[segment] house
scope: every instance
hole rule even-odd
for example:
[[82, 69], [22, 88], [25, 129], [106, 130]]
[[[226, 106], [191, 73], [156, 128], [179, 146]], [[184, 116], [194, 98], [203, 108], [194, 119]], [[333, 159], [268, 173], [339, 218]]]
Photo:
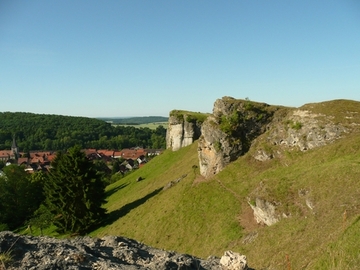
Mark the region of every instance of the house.
[[21, 157], [17, 159], [17, 163], [19, 166], [22, 165], [27, 165], [28, 164], [28, 160], [30, 160], [26, 157]]
[[139, 165], [144, 164], [147, 162], [146, 156], [145, 155], [141, 155], [141, 156], [137, 158], [137, 161]]
[[98, 152], [96, 153], [103, 154], [105, 156], [113, 158], [114, 156], [114, 151], [112, 150], [105, 150], [101, 149], [96, 151]]
[[120, 157], [127, 160], [128, 159], [136, 160], [141, 156], [146, 156], [147, 154], [145, 150], [145, 149], [140, 148], [137, 148], [133, 149], [125, 149], [121, 150]]
[[7, 161], [14, 158], [14, 154], [13, 154], [12, 150], [1, 150], [0, 153], [0, 160], [4, 162], [8, 162]]
[[121, 151], [114, 151], [113, 156], [113, 157], [119, 159], [117, 158], [121, 158]]
[[134, 169], [136, 169], [135, 163], [133, 159], [128, 159], [126, 160], [120, 164], [120, 171], [124, 173], [125, 172], [130, 170], [130, 171]]
[[147, 149], [144, 151], [146, 151], [148, 156], [156, 156], [160, 155], [163, 151], [162, 149]]

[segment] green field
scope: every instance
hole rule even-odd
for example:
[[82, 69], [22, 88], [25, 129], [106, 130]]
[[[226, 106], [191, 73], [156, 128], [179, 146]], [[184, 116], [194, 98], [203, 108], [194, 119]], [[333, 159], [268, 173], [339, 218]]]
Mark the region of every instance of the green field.
[[163, 126], [166, 130], [169, 122], [154, 122], [152, 123], [148, 123], [132, 125], [126, 124], [111, 124], [114, 126], [118, 126], [116, 125], [127, 127], [127, 126], [131, 126], [137, 128], [146, 128], [155, 129], [159, 126]]

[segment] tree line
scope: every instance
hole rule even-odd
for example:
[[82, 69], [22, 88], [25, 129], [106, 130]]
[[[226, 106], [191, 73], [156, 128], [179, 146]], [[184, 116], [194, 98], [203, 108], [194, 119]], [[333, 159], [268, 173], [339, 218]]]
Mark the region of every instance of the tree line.
[[113, 126], [105, 121], [93, 118], [28, 113], [22, 112], [0, 112], [0, 150], [10, 149], [14, 135], [17, 143], [21, 151], [25, 152], [33, 150], [43, 150], [50, 151], [65, 150], [75, 145], [78, 145], [83, 148], [108, 149], [120, 149], [133, 147], [137, 146], [145, 148], [160, 149], [166, 147], [166, 129], [162, 126], [158, 126], [155, 130], [148, 128], [137, 128], [129, 126]]

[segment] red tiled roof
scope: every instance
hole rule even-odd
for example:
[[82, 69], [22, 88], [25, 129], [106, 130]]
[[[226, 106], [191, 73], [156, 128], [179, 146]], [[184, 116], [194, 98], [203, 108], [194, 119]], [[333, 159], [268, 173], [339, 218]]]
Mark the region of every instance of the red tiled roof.
[[83, 150], [86, 155], [87, 156], [94, 153], [97, 153], [96, 149], [85, 149]]
[[35, 157], [31, 159], [31, 163], [43, 163], [44, 162], [44, 158], [42, 157]]
[[18, 158], [17, 163], [18, 165], [19, 163], [19, 165], [24, 163], [27, 164], [28, 160], [28, 158], [26, 157], [20, 157], [22, 158]]
[[50, 162], [51, 162], [55, 159], [56, 155], [56, 154], [53, 153], [53, 154], [47, 156], [47, 160]]
[[47, 160], [49, 156], [55, 155], [55, 153], [54, 152], [46, 151], [34, 151], [29, 153], [31, 159], [35, 158], [39, 158], [40, 157], [46, 160]]
[[125, 159], [132, 159], [134, 160], [143, 155], [146, 155], [146, 151], [143, 149], [123, 149], [121, 152], [121, 157]]
[[114, 151], [113, 157], [114, 156], [116, 158], [121, 157], [121, 151]]
[[13, 155], [13, 151], [11, 150], [1, 150], [0, 152], [0, 156], [4, 156], [2, 157], [8, 156], [12, 156]]
[[108, 157], [113, 157], [114, 153], [114, 151], [112, 150], [98, 150], [97, 152], [104, 155]]

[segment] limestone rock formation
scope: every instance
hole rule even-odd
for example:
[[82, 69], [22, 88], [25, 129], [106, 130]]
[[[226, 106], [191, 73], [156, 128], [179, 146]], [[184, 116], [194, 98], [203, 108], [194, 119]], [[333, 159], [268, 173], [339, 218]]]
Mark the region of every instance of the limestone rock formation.
[[[234, 259], [228, 261], [225, 268], [220, 262], [220, 259], [212, 256], [205, 260], [186, 254], [181, 254], [171, 251], [166, 251], [150, 247], [131, 239], [115, 236], [108, 236], [101, 238], [80, 237], [69, 239], [58, 239], [47, 237], [38, 237], [19, 235], [6, 231], [0, 232], [0, 269], [56, 270], [64, 269], [68, 270], [121, 269], [127, 270], [144, 269], [150, 270], [185, 269], [219, 270], [234, 269], [244, 269], [242, 268], [234, 268], [233, 265], [246, 264], [242, 256], [228, 251], [224, 254], [234, 254], [235, 258], [239, 258], [242, 260]], [[4, 258], [8, 258], [5, 262]]]
[[256, 198], [255, 202], [255, 206], [249, 203], [254, 213], [254, 217], [257, 222], [257, 223], [262, 224], [269, 226], [273, 225], [279, 221], [279, 218], [275, 211], [276, 209], [275, 205], [269, 202], [259, 198]]
[[222, 257], [221, 258], [220, 263], [225, 269], [232, 270], [247, 270], [249, 269], [247, 265], [247, 259], [245, 255], [240, 255], [239, 253], [235, 253], [231, 251], [226, 251]]
[[[307, 110], [296, 109], [290, 112], [285, 121], [283, 121], [282, 125], [274, 125], [272, 129], [270, 130], [268, 138], [270, 142], [275, 145], [282, 145], [290, 147], [298, 147], [302, 152], [317, 147], [322, 146], [341, 137], [342, 134], [347, 132], [347, 129], [340, 124], [336, 124], [331, 121], [331, 118], [326, 118], [321, 115], [313, 113]], [[320, 117], [323, 120], [320, 122]]]
[[213, 114], [206, 119], [201, 128], [201, 136], [199, 140], [198, 154], [199, 158], [200, 170], [201, 175], [208, 178], [219, 172], [228, 164], [247, 152], [249, 149], [252, 141], [258, 136], [266, 131], [267, 125], [271, 122], [274, 112], [280, 108], [275, 106], [270, 106], [264, 103], [258, 103], [247, 100], [239, 100], [229, 97], [224, 97], [214, 102]]
[[201, 125], [206, 116], [205, 114], [174, 110], [170, 112], [168, 124], [167, 134], [166, 139], [167, 148], [171, 148], [174, 151], [176, 151], [183, 147], [187, 146], [191, 144], [200, 137], [201, 131]]
[[[325, 145], [342, 137], [345, 133], [349, 133], [352, 129], [359, 128], [360, 124], [356, 121], [359, 117], [357, 111], [346, 111], [340, 104], [352, 104], [348, 101], [340, 100], [315, 104], [306, 104], [299, 108], [294, 108], [279, 106], [273, 106], [263, 103], [253, 102], [247, 99], [243, 100], [230, 97], [224, 97], [215, 101], [212, 115], [174, 110], [170, 112], [169, 123], [167, 133], [167, 147], [175, 151], [191, 144], [198, 139], [198, 152], [200, 172], [205, 178], [209, 178], [222, 170], [227, 165], [252, 149], [251, 155], [260, 162], [283, 156], [284, 149], [295, 149], [304, 151]], [[340, 114], [340, 118], [330, 114], [333, 106], [337, 108], [336, 114]], [[341, 123], [348, 122], [346, 126]], [[324, 113], [321, 108], [325, 108]]]

